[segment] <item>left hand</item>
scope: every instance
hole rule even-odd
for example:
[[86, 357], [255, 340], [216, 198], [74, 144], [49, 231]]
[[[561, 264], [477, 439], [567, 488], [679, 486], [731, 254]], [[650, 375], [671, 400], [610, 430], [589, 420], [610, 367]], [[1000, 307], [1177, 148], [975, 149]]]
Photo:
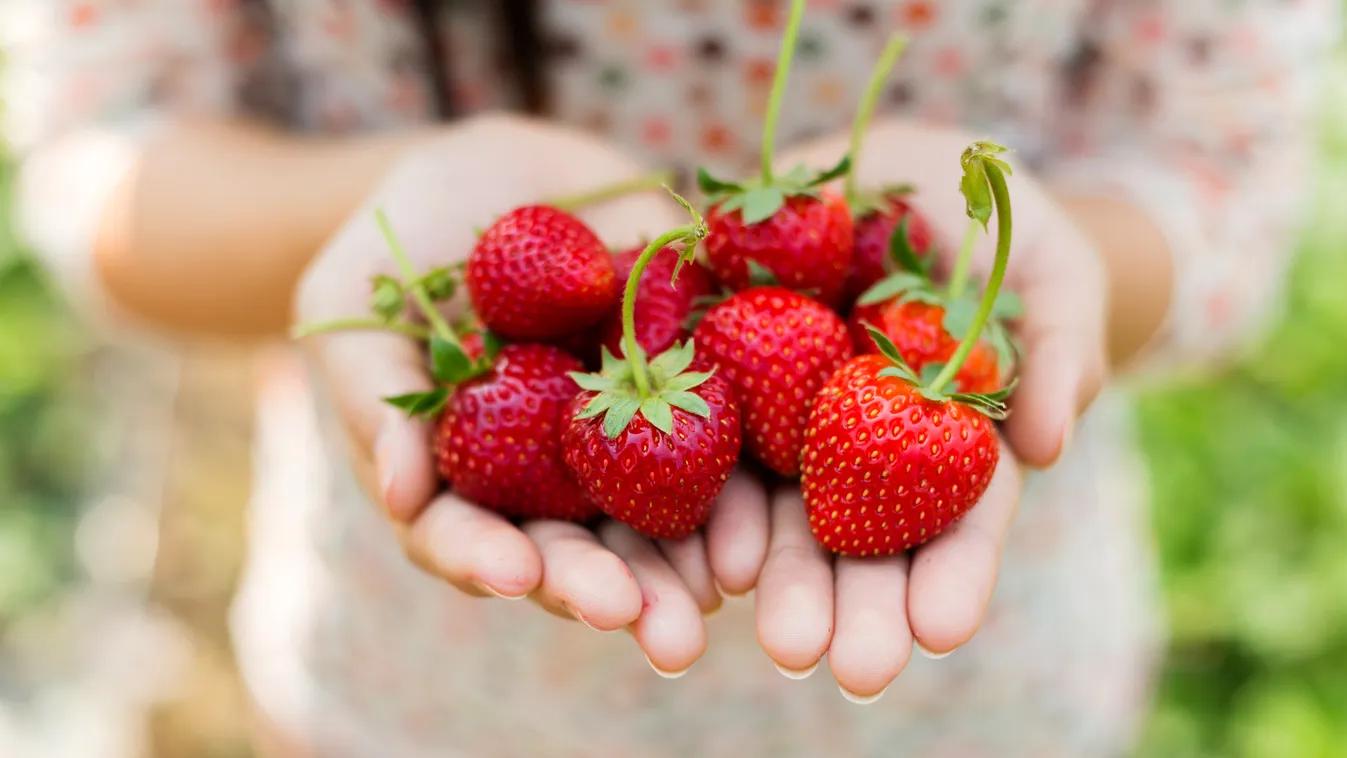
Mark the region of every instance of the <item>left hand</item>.
[[[1022, 482], [1020, 463], [1037, 467], [1051, 466], [1067, 445], [1078, 415], [1092, 402], [1106, 377], [1106, 280], [1095, 246], [1038, 183], [1017, 167], [1009, 181], [1015, 232], [1006, 285], [1020, 295], [1026, 312], [1014, 329], [1023, 347], [1019, 386], [1010, 403], [1013, 414], [1004, 426], [1001, 460], [987, 493], [969, 514], [940, 536], [909, 554], [883, 559], [834, 559], [812, 537], [798, 487], [781, 488], [769, 508], [770, 547], [757, 584], [757, 629], [762, 647], [780, 668], [799, 674], [812, 670], [826, 653], [839, 687], [852, 699], [863, 701], [879, 696], [905, 667], [915, 643], [933, 655], [947, 654], [970, 640], [981, 625], [996, 584], [1003, 543], [1018, 505]], [[961, 152], [977, 138], [956, 131], [892, 122], [872, 128], [859, 162], [861, 186], [910, 183], [918, 188], [911, 201], [925, 214], [944, 243], [948, 267], [969, 224], [959, 186]], [[780, 157], [783, 165], [832, 166], [848, 147], [840, 137], [807, 145]], [[974, 253], [974, 270], [984, 273], [990, 268], [996, 226]]]

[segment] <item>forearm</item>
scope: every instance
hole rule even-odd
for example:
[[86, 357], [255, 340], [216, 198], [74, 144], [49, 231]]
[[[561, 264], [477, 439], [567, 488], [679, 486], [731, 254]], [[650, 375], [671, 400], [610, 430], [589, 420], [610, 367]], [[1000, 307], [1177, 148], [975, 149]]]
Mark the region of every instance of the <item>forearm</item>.
[[232, 336], [262, 336], [281, 332], [287, 324], [294, 285], [310, 258], [363, 199], [402, 151], [424, 137], [421, 133], [344, 139], [305, 139], [274, 132], [250, 124], [217, 122], [180, 125], [148, 147], [113, 195], [104, 212], [94, 252], [95, 266], [104, 288], [118, 306], [147, 321], [173, 331]]

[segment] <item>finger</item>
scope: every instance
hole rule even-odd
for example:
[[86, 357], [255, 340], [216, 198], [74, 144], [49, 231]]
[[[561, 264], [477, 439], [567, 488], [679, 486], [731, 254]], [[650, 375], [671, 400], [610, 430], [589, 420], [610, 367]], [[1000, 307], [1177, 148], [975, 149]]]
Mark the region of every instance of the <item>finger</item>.
[[708, 560], [706, 542], [700, 534], [694, 534], [680, 540], [660, 540], [659, 547], [670, 567], [678, 574], [687, 590], [696, 602], [703, 614], [709, 614], [719, 609], [722, 603], [722, 598], [715, 582]]
[[622, 524], [609, 521], [600, 528], [600, 539], [627, 564], [640, 587], [642, 602], [640, 617], [629, 627], [651, 665], [662, 677], [673, 678], [682, 675], [702, 656], [706, 647], [706, 632], [700, 609], [678, 575], [651, 542]]
[[828, 648], [833, 629], [833, 582], [830, 556], [816, 541], [810, 532], [801, 495], [797, 487], [781, 488], [775, 495], [771, 508], [772, 525], [769, 550], [756, 590], [756, 623], [759, 640], [764, 650], [783, 673], [794, 678], [801, 678], [810, 674]]
[[829, 666], [844, 695], [853, 702], [866, 703], [875, 701], [902, 671], [910, 658], [913, 640], [907, 614], [908, 559], [905, 554], [883, 558], [838, 558], [836, 565], [836, 627], [828, 653]]
[[706, 540], [709, 563], [721, 590], [730, 595], [744, 595], [755, 587], [767, 553], [769, 533], [768, 501], [766, 488], [760, 480], [750, 473], [738, 469], [726, 483], [711, 514], [706, 530]]
[[485, 510], [451, 495], [438, 496], [409, 526], [399, 526], [399, 535], [408, 557], [424, 570], [449, 582], [459, 589], [475, 594], [484, 593], [510, 599], [520, 599], [535, 591], [541, 582], [543, 568], [542, 557], [532, 541], [522, 532], [496, 513]]
[[1004, 451], [987, 491], [979, 502], [967, 515], [938, 537], [916, 551], [912, 560], [908, 602], [909, 621], [917, 642], [929, 653], [945, 654], [966, 643], [980, 627], [996, 584], [1004, 538], [1018, 506], [1021, 492], [1021, 476], [1015, 460]]
[[599, 631], [616, 631], [635, 621], [641, 612], [641, 595], [640, 588], [628, 567], [617, 555], [602, 546], [592, 531], [580, 525], [557, 521], [535, 521], [525, 525], [522, 530], [537, 546], [543, 564], [543, 579], [533, 598], [552, 613], [577, 620]]

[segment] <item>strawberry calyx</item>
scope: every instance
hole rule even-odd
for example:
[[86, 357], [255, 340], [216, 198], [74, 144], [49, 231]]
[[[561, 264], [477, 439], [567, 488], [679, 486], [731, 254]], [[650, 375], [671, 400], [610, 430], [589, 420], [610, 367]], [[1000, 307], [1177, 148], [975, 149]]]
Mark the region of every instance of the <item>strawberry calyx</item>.
[[872, 70], [853, 121], [848, 154], [851, 159], [851, 164], [845, 174], [844, 196], [855, 219], [882, 210], [888, 191], [877, 193], [864, 193], [859, 189], [856, 169], [865, 133], [872, 119], [884, 84], [908, 45], [909, 37], [901, 32], [891, 36]]
[[898, 297], [908, 300], [919, 300], [936, 304], [940, 302], [931, 274], [930, 263], [911, 247], [908, 229], [909, 220], [904, 216], [889, 238], [890, 257], [896, 267], [895, 271], [863, 292], [857, 300], [858, 305], [873, 305]]
[[936, 388], [938, 378], [948, 367], [950, 363], [930, 363], [924, 366], [920, 375], [904, 360], [894, 343], [881, 331], [867, 323], [865, 327], [883, 355], [894, 365], [881, 369], [877, 376], [899, 378], [911, 384], [923, 397], [934, 402], [958, 402], [969, 406], [995, 420], [1003, 420], [1008, 417], [1008, 410], [1005, 402], [1014, 390], [1017, 382], [1013, 381], [1007, 386], [993, 393], [946, 393]]
[[570, 376], [581, 389], [597, 393], [577, 417], [583, 419], [603, 415], [604, 434], [613, 439], [625, 430], [638, 413], [657, 429], [666, 434], [672, 433], [673, 424], [672, 409], [676, 407], [704, 418], [710, 418], [710, 408], [704, 400], [690, 391], [710, 379], [713, 372], [687, 372], [696, 356], [692, 340], [675, 345], [650, 361], [637, 340], [635, 328], [635, 306], [640, 278], [653, 257], [666, 247], [682, 243], [683, 247], [673, 275], [674, 285], [682, 265], [694, 259], [696, 246], [709, 234], [705, 219], [683, 198], [669, 189], [674, 199], [691, 215], [693, 223], [670, 230], [649, 243], [634, 263], [626, 285], [622, 306], [623, 342], [623, 358], [616, 357], [605, 347], [602, 351], [601, 370], [597, 373], [572, 372]]
[[832, 168], [822, 172], [812, 172], [802, 164], [781, 175], [776, 175], [772, 166], [776, 130], [805, 7], [805, 0], [792, 0], [788, 18], [783, 34], [764, 123], [760, 176], [740, 183], [727, 182], [715, 178], [703, 168], [698, 170], [698, 185], [712, 205], [718, 204], [723, 212], [739, 211], [743, 222], [749, 225], [767, 220], [784, 206], [787, 198], [798, 196], [819, 197], [820, 186], [848, 174], [851, 165], [850, 156], [845, 156]]

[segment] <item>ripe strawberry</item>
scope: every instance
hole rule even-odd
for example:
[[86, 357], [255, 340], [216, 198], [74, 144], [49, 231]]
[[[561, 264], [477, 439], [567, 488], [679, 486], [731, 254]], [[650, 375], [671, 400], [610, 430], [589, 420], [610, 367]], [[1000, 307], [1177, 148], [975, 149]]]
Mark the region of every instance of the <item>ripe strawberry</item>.
[[509, 340], [553, 340], [595, 324], [618, 302], [618, 284], [611, 257], [597, 235], [574, 216], [548, 206], [525, 206], [503, 215], [482, 234], [467, 261], [465, 279], [474, 311], [490, 330]]
[[[680, 252], [664, 247], [650, 262], [638, 283], [635, 307], [636, 342], [649, 354], [660, 354], [688, 336], [685, 324], [699, 299], [712, 295], [714, 290], [710, 275], [700, 263], [692, 261], [682, 266], [675, 281], [674, 273], [680, 262]], [[616, 355], [622, 355], [622, 314], [615, 309], [599, 326], [602, 345]], [[626, 281], [642, 251], [638, 248], [621, 252], [613, 258], [619, 281]]]
[[882, 355], [869, 354], [854, 358], [833, 376], [820, 393], [806, 430], [802, 483], [811, 529], [820, 543], [836, 553], [850, 556], [891, 555], [928, 541], [966, 513], [979, 500], [987, 488], [999, 457], [998, 439], [992, 421], [969, 405], [951, 400], [937, 401], [926, 398], [911, 381], [884, 372], [894, 365]]
[[718, 367], [734, 388], [743, 413], [745, 444], [749, 452], [773, 470], [788, 476], [798, 474], [804, 429], [816, 393], [834, 371], [854, 355], [844, 321], [824, 305], [798, 293], [779, 287], [759, 287], [740, 292], [708, 310], [694, 331], [694, 338], [705, 360]]
[[515, 518], [585, 521], [600, 515], [565, 464], [561, 452], [562, 412], [578, 391], [568, 373], [582, 369], [580, 362], [557, 347], [535, 344], [511, 344], [501, 349], [487, 373], [457, 386], [449, 396], [434, 430], [433, 445], [439, 472], [457, 494], [477, 504]]
[[[950, 334], [945, 325], [946, 312], [943, 306], [923, 301], [894, 299], [877, 304], [857, 306], [847, 323], [857, 354], [876, 353], [880, 350], [866, 328], [867, 324], [880, 330], [894, 343], [904, 360], [919, 376], [927, 365], [947, 363], [959, 347], [959, 340]], [[956, 391], [970, 393], [991, 393], [1003, 386], [998, 351], [985, 338], [975, 346], [954, 379]]]
[[[594, 503], [610, 516], [653, 538], [676, 539], [687, 536], [706, 522], [712, 504], [736, 464], [741, 444], [739, 412], [727, 382], [711, 372], [686, 373], [696, 359], [692, 342], [674, 346], [648, 362], [636, 339], [635, 298], [624, 298], [622, 312], [624, 359], [617, 359], [605, 349], [603, 370], [598, 374], [571, 374], [584, 391], [567, 409], [568, 424], [563, 440], [565, 461], [583, 485]], [[665, 245], [685, 242], [684, 259], [691, 259], [696, 245], [706, 236], [706, 224], [681, 197], [674, 196], [693, 216], [694, 224], [674, 229], [655, 239], [633, 263], [627, 289], [633, 291], [647, 265]]]
[[697, 177], [712, 206], [708, 214], [707, 260], [712, 271], [722, 284], [738, 291], [750, 286], [750, 261], [768, 270], [783, 287], [808, 291], [830, 307], [840, 305], [853, 248], [853, 227], [850, 214], [840, 196], [822, 192], [820, 187], [846, 173], [850, 164], [846, 157], [834, 168], [816, 175], [801, 165], [785, 174], [775, 175], [772, 163], [774, 137], [805, 1], [792, 1], [764, 126], [761, 175], [743, 183], [721, 182], [702, 169]]
[[[902, 191], [893, 190], [882, 194], [873, 206], [856, 213], [853, 255], [846, 288], [846, 301], [851, 302], [890, 273], [891, 240], [902, 226], [907, 244], [921, 259], [930, 259], [937, 252], [933, 231], [923, 215], [907, 202]], [[853, 213], [857, 206], [853, 202]]]
[[975, 505], [986, 491], [999, 460], [999, 441], [991, 419], [1005, 418], [1005, 400], [1012, 387], [991, 395], [945, 393], [974, 349], [992, 311], [1007, 266], [1011, 240], [1010, 204], [1005, 179], [1010, 167], [997, 156], [1005, 149], [989, 143], [975, 143], [960, 158], [965, 173], [961, 188], [966, 197], [970, 217], [985, 226], [994, 208], [999, 221], [996, 256], [988, 284], [964, 338], [946, 365], [930, 365], [920, 376], [905, 362], [897, 347], [879, 329], [868, 332], [881, 352], [857, 357], [832, 376], [819, 394], [807, 425], [801, 485], [815, 539], [833, 552], [850, 556], [892, 555], [933, 539]]

